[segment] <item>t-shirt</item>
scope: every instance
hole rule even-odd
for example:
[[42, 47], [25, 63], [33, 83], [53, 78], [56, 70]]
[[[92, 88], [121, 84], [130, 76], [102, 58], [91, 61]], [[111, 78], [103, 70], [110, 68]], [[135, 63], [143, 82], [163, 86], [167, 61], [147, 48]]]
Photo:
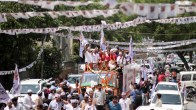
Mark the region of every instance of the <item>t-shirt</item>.
[[62, 107], [66, 110], [73, 110], [73, 108], [71, 104], [69, 102], [68, 104], [64, 104], [64, 107]]
[[98, 90], [94, 92], [93, 98], [97, 99], [96, 100], [96, 105], [104, 105], [104, 103], [106, 100], [106, 96], [105, 91], [101, 90], [101, 91]]
[[119, 101], [119, 103], [121, 106], [122, 110], [130, 110], [130, 108], [131, 100], [129, 98], [123, 99], [122, 97]]
[[49, 107], [50, 108], [52, 109], [50, 110], [61, 110], [62, 106], [63, 108], [63, 103], [61, 102], [56, 102], [56, 100], [54, 100], [50, 102]]
[[85, 63], [92, 63], [92, 56], [90, 52], [86, 51], [85, 54]]
[[93, 105], [89, 106], [91, 105], [87, 104], [84, 110], [97, 110], [95, 106]]
[[112, 110], [122, 110], [122, 109], [119, 103], [115, 104], [111, 101], [109, 104], [109, 109]]
[[165, 75], [162, 74], [158, 76], [158, 82], [160, 82], [164, 80], [165, 79]]
[[157, 107], [162, 107], [162, 101], [159, 99], [157, 99], [155, 105]]

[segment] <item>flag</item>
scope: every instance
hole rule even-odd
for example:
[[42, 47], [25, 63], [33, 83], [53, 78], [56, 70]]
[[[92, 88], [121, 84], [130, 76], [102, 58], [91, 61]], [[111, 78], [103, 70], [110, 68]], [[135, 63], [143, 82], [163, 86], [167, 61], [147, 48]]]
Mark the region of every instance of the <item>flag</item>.
[[129, 49], [129, 57], [131, 61], [132, 64], [133, 62], [133, 52], [132, 41], [132, 37], [130, 38]]
[[81, 31], [80, 33], [80, 46], [79, 55], [82, 59], [83, 57], [83, 52], [85, 47], [88, 43], [88, 42], [84, 37], [83, 33]]
[[101, 30], [101, 34], [100, 45], [100, 49], [101, 47], [102, 51], [105, 51], [107, 46], [106, 44], [106, 40], [105, 39], [103, 30]]
[[6, 91], [0, 82], [0, 103], [7, 103], [7, 102], [10, 98]]
[[150, 71], [151, 72], [153, 72], [154, 64], [153, 63], [153, 59], [150, 59], [149, 63]]
[[16, 64], [15, 68], [13, 82], [13, 86], [10, 92], [12, 95], [19, 95], [20, 93], [21, 86], [20, 81], [18, 69], [17, 65]]

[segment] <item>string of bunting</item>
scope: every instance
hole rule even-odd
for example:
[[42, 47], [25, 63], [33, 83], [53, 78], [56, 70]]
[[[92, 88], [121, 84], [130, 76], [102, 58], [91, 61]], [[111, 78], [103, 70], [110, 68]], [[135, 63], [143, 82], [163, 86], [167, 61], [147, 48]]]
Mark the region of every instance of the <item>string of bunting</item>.
[[[27, 70], [28, 69], [32, 68], [32, 67], [38, 62], [36, 61], [40, 59], [43, 52], [44, 46], [43, 44], [37, 56], [36, 60], [32, 62], [28, 65], [20, 69], [18, 69], [19, 72], [23, 72]], [[11, 70], [7, 71], [0, 71], [0, 75], [6, 75], [13, 74], [15, 70]], [[45, 36], [43, 43], [44, 44], [46, 40], [46, 38]]]
[[40, 16], [41, 17], [46, 17], [44, 16], [48, 15], [52, 18], [54, 19], [59, 17], [60, 16], [65, 16], [70, 18], [75, 17], [81, 16], [85, 18], [92, 18], [100, 16], [106, 17], [105, 18], [113, 15], [119, 12], [119, 9], [111, 9], [109, 10], [88, 10], [72, 11], [55, 11], [39, 12], [27, 12], [11, 13], [0, 13], [0, 22], [7, 22], [7, 16], [11, 16], [15, 19], [19, 19], [20, 18], [24, 19], [28, 19], [32, 17]]
[[70, 31], [87, 32], [99, 32], [104, 29], [109, 30], [113, 30], [122, 29], [130, 27], [134, 27], [140, 24], [147, 23], [155, 22], [165, 24], [172, 23], [170, 24], [175, 24], [179, 25], [180, 24], [184, 24], [195, 23], [196, 21], [196, 16], [190, 16], [192, 17], [187, 17], [171, 18], [167, 19], [153, 20], [147, 20], [146, 17], [139, 17], [131, 21], [123, 22], [125, 23], [117, 22], [112, 24], [108, 24], [90, 25], [76, 26], [72, 26], [70, 27], [66, 26], [51, 28], [44, 28], [26, 29], [16, 29], [0, 30], [0, 34], [1, 33], [12, 35], [22, 34], [35, 33], [44, 33], [42, 34], [51, 33], [56, 33], [58, 31], [63, 30], [65, 29]]

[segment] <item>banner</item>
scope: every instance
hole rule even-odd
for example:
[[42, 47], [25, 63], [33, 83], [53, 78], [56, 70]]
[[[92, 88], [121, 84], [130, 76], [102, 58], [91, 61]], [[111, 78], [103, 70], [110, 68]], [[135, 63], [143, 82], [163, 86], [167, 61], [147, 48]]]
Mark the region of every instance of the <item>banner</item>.
[[5, 105], [10, 98], [5, 89], [4, 88], [0, 82], [0, 103], [5, 103]]
[[11, 93], [14, 97], [15, 95], [18, 96], [20, 95], [21, 86], [20, 81], [19, 73], [17, 65], [16, 64], [15, 68], [13, 80], [13, 86], [10, 92], [10, 95]]
[[52, 18], [54, 19], [59, 17], [62, 16], [69, 17], [69, 18], [81, 16], [85, 18], [92, 18], [100, 16], [102, 16], [106, 18], [107, 17], [109, 17], [115, 14], [119, 13], [119, 9], [112, 9], [108, 10], [88, 10], [72, 11], [55, 11], [39, 12], [26, 12], [10, 13], [0, 13], [0, 22], [7, 22], [7, 20], [6, 16], [11, 16], [16, 19], [20, 19], [20, 18], [24, 19], [28, 19], [32, 17], [41, 16], [39, 17], [44, 17], [48, 15]]

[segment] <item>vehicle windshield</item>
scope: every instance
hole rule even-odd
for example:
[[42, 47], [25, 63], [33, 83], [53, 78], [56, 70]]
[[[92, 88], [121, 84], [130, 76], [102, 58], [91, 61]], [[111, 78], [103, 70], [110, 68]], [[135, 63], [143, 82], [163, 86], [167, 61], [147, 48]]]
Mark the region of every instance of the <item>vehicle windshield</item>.
[[35, 94], [39, 91], [39, 85], [22, 85], [21, 90], [21, 94], [27, 94], [27, 92], [29, 89], [32, 90], [32, 93]]
[[76, 77], [68, 77], [68, 82], [71, 84], [75, 84], [77, 80], [80, 84], [80, 77], [78, 76]]
[[[162, 104], [167, 104], [180, 105], [181, 104], [180, 95], [172, 94], [161, 94], [161, 98]], [[156, 103], [157, 97], [158, 96], [155, 96], [152, 101], [152, 103]]]
[[176, 85], [170, 85], [158, 84], [156, 90], [156, 91], [163, 90], [173, 90], [178, 91], [178, 89]]
[[[100, 76], [98, 74], [92, 73], [89, 74], [88, 72], [87, 74], [83, 74], [83, 76], [82, 83], [86, 83], [95, 82], [101, 82], [101, 79], [103, 79], [107, 76], [106, 75], [105, 73], [101, 73]], [[114, 78], [113, 76], [112, 78], [109, 83], [109, 84], [113, 84]], [[108, 74], [108, 77], [112, 76], [110, 75], [112, 74]], [[100, 77], [101, 77], [101, 78], [100, 79]]]

